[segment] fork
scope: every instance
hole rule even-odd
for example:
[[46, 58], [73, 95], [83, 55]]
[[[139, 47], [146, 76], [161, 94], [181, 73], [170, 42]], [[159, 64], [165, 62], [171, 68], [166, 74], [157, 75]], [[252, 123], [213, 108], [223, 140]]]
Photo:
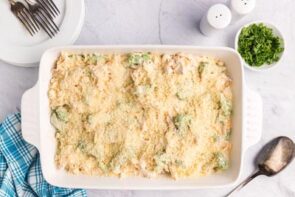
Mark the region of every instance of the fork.
[[42, 28], [47, 33], [50, 38], [53, 38], [59, 31], [59, 29], [53, 20], [53, 18], [43, 9], [41, 5], [40, 5], [34, 0], [24, 0], [27, 2], [29, 10], [39, 24]]
[[55, 17], [59, 15], [60, 13], [60, 12], [57, 6], [56, 5], [53, 1], [54, 0], [36, 0], [43, 8], [45, 10], [53, 17]]
[[11, 10], [13, 13], [19, 20], [24, 26], [30, 34], [32, 36], [40, 30], [40, 28], [39, 26], [33, 17], [23, 3], [15, 1], [16, 0], [9, 0], [10, 6], [11, 6]]

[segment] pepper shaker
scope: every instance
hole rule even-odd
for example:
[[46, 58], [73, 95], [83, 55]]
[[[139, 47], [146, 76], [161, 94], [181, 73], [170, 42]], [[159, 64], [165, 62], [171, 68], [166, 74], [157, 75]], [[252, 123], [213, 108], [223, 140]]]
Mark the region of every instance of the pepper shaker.
[[200, 22], [200, 30], [204, 35], [209, 36], [220, 30], [224, 29], [225, 28], [230, 24], [232, 16], [231, 13], [230, 9], [225, 5], [223, 4], [216, 4], [212, 6], [211, 6], [206, 13], [202, 18]]
[[232, 22], [240, 19], [244, 16], [248, 14], [253, 11], [256, 5], [256, 0], [231, 0], [230, 3], [230, 8], [232, 12]]

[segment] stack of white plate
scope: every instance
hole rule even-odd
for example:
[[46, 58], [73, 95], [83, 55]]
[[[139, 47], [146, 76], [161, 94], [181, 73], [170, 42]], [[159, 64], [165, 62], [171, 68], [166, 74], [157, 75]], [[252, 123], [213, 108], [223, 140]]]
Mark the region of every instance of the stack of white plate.
[[27, 67], [36, 66], [39, 61], [41, 56], [46, 49], [57, 46], [61, 46], [73, 44], [79, 36], [83, 24], [85, 13], [85, 9], [84, 0], [69, 0], [55, 1], [61, 13], [55, 20], [61, 31], [52, 39], [42, 30], [33, 37], [30, 35], [10, 10], [10, 5], [8, 0], [0, 0], [0, 11], [1, 15], [0, 20], [0, 59], [8, 63], [19, 66]]

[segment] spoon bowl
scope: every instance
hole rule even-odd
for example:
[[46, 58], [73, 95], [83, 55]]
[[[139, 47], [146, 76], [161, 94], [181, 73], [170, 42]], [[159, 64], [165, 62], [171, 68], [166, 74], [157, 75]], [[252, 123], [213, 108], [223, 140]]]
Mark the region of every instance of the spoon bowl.
[[294, 157], [294, 144], [292, 140], [290, 138], [286, 137], [278, 137], [271, 141], [262, 148], [256, 159], [257, 164], [259, 169], [263, 174], [268, 176], [272, 176], [278, 173], [284, 169], [292, 160]]
[[230, 192], [227, 196], [227, 197], [232, 196], [238, 192], [241, 189], [248, 183], [255, 178], [260, 175], [272, 176], [277, 174], [280, 172], [290, 164], [293, 159], [295, 155], [295, 146], [293, 142], [290, 138], [282, 136], [276, 138], [272, 140], [264, 146], [258, 154], [255, 161], [258, 167], [258, 169], [250, 176]]

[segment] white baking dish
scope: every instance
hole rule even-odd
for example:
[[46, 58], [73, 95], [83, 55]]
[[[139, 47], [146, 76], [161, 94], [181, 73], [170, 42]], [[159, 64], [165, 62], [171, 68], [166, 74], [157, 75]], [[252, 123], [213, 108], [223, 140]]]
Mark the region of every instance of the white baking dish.
[[[71, 46], [49, 49], [43, 55], [40, 64], [39, 79], [38, 83], [24, 94], [22, 100], [22, 130], [24, 139], [38, 148], [40, 153], [42, 170], [44, 177], [50, 184], [63, 187], [82, 188], [105, 189], [192, 189], [214, 187], [219, 187], [234, 184], [239, 177], [242, 169], [242, 163], [245, 150], [259, 140], [261, 134], [262, 104], [260, 96], [244, 87], [244, 77], [241, 59], [237, 52], [230, 48], [216, 47], [165, 46]], [[76, 53], [83, 52], [122, 53], [134, 51], [154, 51], [166, 53], [183, 52], [220, 58], [226, 63], [229, 74], [233, 81], [234, 106], [232, 139], [231, 140], [233, 145], [231, 155], [230, 168], [224, 172], [204, 177], [198, 177], [181, 180], [175, 180], [163, 177], [155, 179], [151, 179], [140, 177], [133, 177], [120, 179], [115, 177], [110, 178], [106, 177], [73, 175], [68, 173], [61, 169], [57, 169], [54, 162], [56, 143], [54, 136], [55, 130], [50, 123], [50, 112], [47, 94], [49, 83], [51, 76], [51, 69], [55, 62], [61, 51], [68, 51]]]

